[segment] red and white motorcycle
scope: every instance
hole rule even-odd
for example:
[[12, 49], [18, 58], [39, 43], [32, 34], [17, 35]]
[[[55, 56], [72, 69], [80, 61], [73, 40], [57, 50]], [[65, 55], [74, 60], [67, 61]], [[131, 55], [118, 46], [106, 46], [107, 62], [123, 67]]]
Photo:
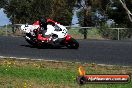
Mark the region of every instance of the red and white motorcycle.
[[52, 40], [52, 42], [47, 42], [41, 41], [37, 39], [38, 34], [38, 30], [36, 30], [40, 27], [36, 25], [23, 25], [21, 26], [21, 30], [22, 30], [26, 33], [25, 38], [28, 43], [34, 46], [46, 47], [51, 46], [59, 46], [63, 47], [65, 46], [70, 49], [78, 49], [79, 47], [79, 43], [73, 38], [68, 34], [68, 31], [66, 27], [60, 24], [56, 23], [55, 22], [55, 26], [51, 25], [47, 25], [47, 33], [46, 31], [45, 35], [51, 36], [48, 38]]

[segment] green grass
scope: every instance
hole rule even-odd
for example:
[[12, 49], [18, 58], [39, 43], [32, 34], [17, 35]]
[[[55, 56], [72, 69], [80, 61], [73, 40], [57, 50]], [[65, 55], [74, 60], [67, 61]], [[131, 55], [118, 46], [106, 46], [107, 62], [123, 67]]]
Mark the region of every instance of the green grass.
[[[97, 28], [91, 28], [93, 29], [88, 29], [87, 32], [87, 38], [90, 39], [103, 39], [100, 35]], [[73, 38], [78, 39], [83, 39], [84, 38], [83, 34], [79, 32], [79, 29], [75, 28], [71, 28], [73, 29], [69, 29], [68, 32]], [[82, 28], [81, 30], [83, 30]]]
[[132, 84], [132, 82], [131, 82], [127, 84], [87, 84], [80, 86], [76, 81], [76, 77], [79, 75], [78, 71], [78, 67], [81, 65], [83, 65], [86, 70], [86, 73], [89, 74], [131, 74], [132, 76], [132, 67], [113, 66], [101, 66], [96, 64], [78, 63], [72, 62], [74, 63], [63, 62], [45, 61], [41, 61], [25, 60], [7, 59], [0, 59], [0, 88], [131, 88]]
[[0, 75], [3, 76], [9, 76], [14, 77], [27, 79], [28, 80], [32, 78], [33, 79], [39, 79], [40, 81], [51, 82], [51, 81], [55, 83], [67, 82], [69, 83], [73, 82], [72, 76], [75, 76], [75, 73], [74, 72], [70, 70], [60, 69], [53, 69], [45, 68], [41, 68], [37, 69], [39, 68], [27, 67], [23, 67], [25, 68], [21, 67], [22, 68], [15, 67], [9, 67], [11, 68], [3, 66], [0, 68]]
[[68, 32], [73, 38], [78, 39], [83, 39], [83, 33], [82, 35], [79, 31], [79, 29], [69, 29]]
[[4, 35], [5, 33], [6, 32], [2, 29], [0, 29], [0, 35]]
[[12, 34], [12, 29], [9, 25], [7, 28], [4, 26], [0, 28], [0, 36], [6, 35], [6, 30], [7, 32], [8, 35]]

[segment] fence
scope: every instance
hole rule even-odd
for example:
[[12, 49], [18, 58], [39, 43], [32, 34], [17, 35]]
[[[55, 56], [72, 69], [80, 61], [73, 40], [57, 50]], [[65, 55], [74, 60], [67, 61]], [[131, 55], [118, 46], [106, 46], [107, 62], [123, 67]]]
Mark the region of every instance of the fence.
[[130, 29], [132, 28], [109, 28], [111, 29], [119, 31], [117, 33], [117, 39], [120, 40], [120, 30]]
[[9, 36], [7, 35], [11, 34], [11, 27], [10, 27], [7, 25], [3, 26], [0, 26], [0, 35]]
[[[69, 28], [68, 32], [70, 35], [77, 39], [92, 39], [105, 40], [99, 33], [99, 31], [98, 33], [99, 28], [93, 27], [76, 27], [66, 26], [67, 28], [68, 30]], [[8, 36], [9, 35], [14, 35], [19, 36], [23, 35], [23, 33], [20, 29], [20, 25], [16, 25], [14, 26], [14, 30], [12, 30], [12, 26], [10, 25], [11, 26], [7, 25], [6, 25], [1, 27], [0, 28], [0, 35]], [[120, 32], [121, 30], [125, 30], [129, 28], [109, 28], [112, 30], [117, 30], [117, 40], [121, 40], [122, 39], [121, 36], [122, 36]]]
[[[100, 29], [96, 27], [70, 27], [68, 26], [66, 27], [70, 29], [69, 32], [70, 33], [72, 34], [70, 35], [74, 34], [80, 35], [79, 34], [78, 32], [77, 34], [77, 29], [79, 33], [79, 29], [80, 30], [81, 30], [80, 32], [82, 36], [83, 34], [83, 39], [88, 39], [86, 38], [91, 39], [105, 39], [99, 34], [98, 30]], [[116, 36], [117, 34], [117, 40], [121, 40], [122, 38], [121, 39], [122, 36], [120, 32], [122, 31], [120, 30], [132, 29], [132, 28], [108, 28], [112, 30], [117, 30]], [[74, 30], [75, 33], [73, 33]], [[81, 32], [82, 31], [82, 34]], [[75, 35], [73, 35], [73, 36], [74, 36]]]
[[[4, 26], [0, 26], [0, 36], [20, 36], [24, 33], [20, 30], [20, 26], [14, 26], [10, 25], [6, 25]], [[13, 29], [14, 29], [14, 30], [13, 31]]]

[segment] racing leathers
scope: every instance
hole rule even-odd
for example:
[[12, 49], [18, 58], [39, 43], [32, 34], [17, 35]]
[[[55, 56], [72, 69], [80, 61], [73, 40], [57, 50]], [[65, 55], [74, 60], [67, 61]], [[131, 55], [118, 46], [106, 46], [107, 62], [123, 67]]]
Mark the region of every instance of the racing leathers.
[[51, 40], [48, 35], [45, 35], [45, 34], [47, 31], [47, 26], [48, 24], [52, 24], [54, 26], [56, 22], [50, 19], [46, 19], [46, 21], [42, 22], [42, 20], [38, 20], [32, 24], [35, 25], [39, 25], [38, 31], [39, 31], [37, 38], [38, 40], [46, 42], [50, 42]]

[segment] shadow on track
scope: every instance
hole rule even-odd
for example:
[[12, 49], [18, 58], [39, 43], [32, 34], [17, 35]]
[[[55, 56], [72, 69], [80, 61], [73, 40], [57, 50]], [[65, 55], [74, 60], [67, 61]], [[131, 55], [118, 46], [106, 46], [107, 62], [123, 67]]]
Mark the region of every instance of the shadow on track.
[[20, 46], [32, 48], [43, 49], [69, 49], [67, 47], [55, 46], [44, 46], [42, 47], [29, 45], [20, 45]]

